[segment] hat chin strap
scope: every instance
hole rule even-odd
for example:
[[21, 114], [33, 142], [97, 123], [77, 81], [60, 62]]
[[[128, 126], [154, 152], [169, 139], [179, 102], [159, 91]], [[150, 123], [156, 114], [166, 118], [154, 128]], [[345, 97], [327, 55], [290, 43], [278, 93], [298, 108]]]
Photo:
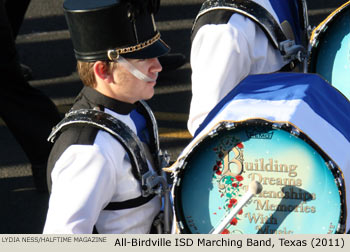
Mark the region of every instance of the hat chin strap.
[[158, 72], [155, 78], [156, 79], [153, 79], [144, 74], [140, 71], [132, 64], [123, 57], [119, 55], [118, 59], [118, 63], [119, 63], [125, 68], [134, 76], [138, 79], [142, 81], [149, 82], [155, 82], [157, 78], [158, 74]]

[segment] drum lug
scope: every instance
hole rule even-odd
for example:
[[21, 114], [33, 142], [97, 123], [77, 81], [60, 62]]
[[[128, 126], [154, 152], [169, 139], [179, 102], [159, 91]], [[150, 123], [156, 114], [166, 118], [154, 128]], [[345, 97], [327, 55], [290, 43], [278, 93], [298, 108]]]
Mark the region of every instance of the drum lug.
[[298, 137], [300, 135], [300, 131], [298, 129], [294, 128], [293, 127], [290, 133], [293, 135]]
[[337, 181], [340, 187], [344, 186], [342, 181], [338, 176]]
[[187, 164], [184, 159], [179, 159], [181, 160], [178, 160], [175, 170], [177, 172], [181, 170], [182, 169], [184, 169]]
[[218, 135], [218, 130], [217, 129], [213, 129], [212, 131], [208, 133], [208, 135], [211, 139], [212, 138]]
[[330, 161], [326, 162], [327, 167], [328, 167], [333, 170], [333, 168], [334, 170], [336, 166], [335, 165], [333, 161], [329, 160]]
[[282, 128], [282, 124], [278, 123], [273, 123], [272, 126], [273, 129], [281, 129]]
[[184, 229], [184, 225], [183, 225], [182, 221], [178, 221], [177, 223], [179, 228], [181, 229], [179, 230], [183, 230]]
[[176, 183], [177, 188], [179, 186], [181, 182], [181, 178], [178, 178], [177, 182]]
[[226, 122], [222, 122], [220, 123], [213, 128], [208, 134], [209, 137], [212, 138], [218, 135], [220, 130], [224, 129], [226, 126]]
[[233, 122], [225, 122], [224, 125], [224, 127], [228, 130], [234, 129], [236, 126], [237, 125]]

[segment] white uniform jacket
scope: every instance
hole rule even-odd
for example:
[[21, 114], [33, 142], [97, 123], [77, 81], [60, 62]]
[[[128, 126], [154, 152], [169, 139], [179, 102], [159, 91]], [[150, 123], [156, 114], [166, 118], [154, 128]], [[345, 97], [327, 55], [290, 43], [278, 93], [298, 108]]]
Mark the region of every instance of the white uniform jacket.
[[[51, 175], [52, 181], [52, 188], [44, 233], [62, 233], [66, 234], [75, 233], [81, 234], [92, 233], [94, 225], [99, 233], [149, 233], [152, 222], [160, 209], [160, 200], [157, 196], [144, 205], [127, 209], [113, 211], [109, 210], [102, 210], [111, 202], [121, 202], [141, 196], [140, 182], [133, 175], [129, 158], [125, 150], [119, 142], [107, 132], [88, 126], [70, 127], [59, 136], [54, 146], [49, 159], [49, 164], [54, 168]], [[143, 116], [136, 111], [137, 106], [120, 102], [105, 96], [90, 88], [85, 87], [75, 103], [73, 109], [100, 107], [106, 112], [125, 123], [139, 136], [146, 130], [146, 122]]]
[[[192, 97], [188, 125], [189, 132], [193, 135], [206, 116], [219, 101], [243, 79], [248, 75], [274, 72], [279, 70], [288, 63], [284, 61], [279, 51], [272, 46], [265, 34], [257, 24], [248, 18], [238, 14], [233, 14], [226, 24], [206, 24], [199, 29], [194, 38], [192, 44], [190, 61], [192, 70]], [[269, 11], [275, 18], [278, 22], [278, 18], [268, 0], [254, 0], [259, 4]]]

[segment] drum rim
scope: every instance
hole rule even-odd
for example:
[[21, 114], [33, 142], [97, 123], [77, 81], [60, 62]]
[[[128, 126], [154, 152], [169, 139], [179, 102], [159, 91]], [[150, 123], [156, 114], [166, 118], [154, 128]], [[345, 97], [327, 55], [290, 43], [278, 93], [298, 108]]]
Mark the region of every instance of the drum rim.
[[[313, 73], [315, 73], [316, 64], [318, 56], [318, 52], [317, 50], [320, 44], [315, 42], [321, 40], [327, 34], [328, 28], [331, 25], [335, 22], [340, 18], [342, 17], [340, 14], [347, 10], [350, 6], [350, 1], [345, 3], [332, 12], [329, 16], [320, 23], [312, 32], [311, 39], [310, 37], [308, 52], [309, 50], [308, 61], [308, 72]], [[310, 60], [314, 57], [316, 57], [312, 60]]]
[[[272, 121], [262, 118], [254, 118], [241, 121], [222, 121], [216, 124], [210, 132], [199, 140], [188, 152], [187, 154], [182, 157], [183, 163], [177, 168], [174, 182], [173, 195], [174, 208], [176, 217], [177, 227], [180, 231], [180, 233], [191, 234], [191, 232], [184, 215], [181, 202], [181, 181], [185, 173], [188, 159], [195, 154], [199, 144], [209, 141], [213, 138], [221, 131], [229, 131], [235, 129], [239, 129], [245, 126], [252, 126], [261, 125], [265, 127], [270, 127], [275, 130], [282, 130], [297, 137], [312, 147], [322, 158], [331, 172], [338, 190], [341, 203], [340, 210], [340, 215], [337, 229], [335, 234], [344, 234], [346, 230], [347, 209], [346, 202], [346, 195], [345, 182], [342, 170], [340, 168], [319, 146], [297, 127], [291, 123], [287, 122], [280, 122]], [[213, 131], [213, 136], [209, 135]], [[291, 132], [296, 132], [296, 134], [292, 134]]]

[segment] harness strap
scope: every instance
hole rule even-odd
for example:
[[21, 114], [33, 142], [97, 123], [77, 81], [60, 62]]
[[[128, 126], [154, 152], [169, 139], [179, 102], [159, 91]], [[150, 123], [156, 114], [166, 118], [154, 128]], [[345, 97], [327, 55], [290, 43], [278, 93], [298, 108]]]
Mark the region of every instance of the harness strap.
[[140, 206], [145, 204], [152, 200], [155, 196], [155, 194], [153, 194], [146, 197], [142, 197], [142, 196], [124, 201], [120, 202], [111, 202], [102, 210], [121, 210], [128, 209]]
[[[155, 118], [151, 110], [146, 103], [141, 101], [142, 107], [152, 124], [152, 132], [154, 141], [153, 145], [156, 152], [155, 162], [161, 175], [149, 170], [143, 144], [132, 130], [125, 124], [112, 116], [97, 109], [83, 109], [72, 111], [66, 114], [64, 119], [53, 129], [47, 141], [54, 142], [56, 136], [59, 132], [72, 125], [76, 125], [83, 124], [103, 130], [111, 134], [124, 148], [129, 156], [132, 167], [132, 171], [135, 178], [139, 180], [141, 185], [141, 196], [121, 202], [111, 202], [102, 210], [120, 210], [134, 208], [145, 204], [152, 200], [157, 195], [163, 195], [164, 199], [164, 233], [170, 233], [171, 227], [171, 215], [169, 194], [169, 190], [167, 182], [163, 176], [164, 172], [160, 169], [167, 164], [169, 160], [167, 153], [162, 153], [159, 147], [158, 129]], [[98, 233], [95, 225], [93, 233]]]
[[136, 179], [141, 182], [142, 197], [147, 197], [153, 193], [155, 185], [157, 187], [157, 181], [154, 181], [157, 176], [149, 170], [146, 159], [144, 148], [142, 144], [135, 133], [124, 123], [110, 115], [104, 112], [93, 109], [81, 109], [72, 111], [66, 114], [65, 118], [53, 129], [48, 139], [49, 141], [54, 142], [56, 136], [59, 132], [72, 125], [86, 124], [108, 132], [123, 146], [129, 156], [132, 167], [132, 172]]
[[[107, 211], [111, 211], [120, 210], [129, 209], [141, 206], [144, 204], [145, 204], [152, 200], [152, 199], [157, 195], [153, 194], [147, 197], [143, 197], [141, 196], [137, 198], [131, 199], [125, 201], [119, 202], [110, 202], [103, 210]], [[99, 234], [98, 229], [97, 231], [96, 225], [94, 225], [92, 234]]]
[[220, 15], [224, 18], [215, 18], [221, 23], [227, 23], [233, 12], [234, 13], [238, 13], [245, 16], [253, 21], [261, 27], [275, 48], [279, 50], [286, 60], [293, 60], [298, 59], [301, 63], [304, 59], [304, 47], [295, 43], [295, 40], [288, 39], [281, 27], [274, 17], [262, 6], [250, 0], [226, 0], [222, 1], [214, 0], [209, 0], [204, 2], [194, 22], [192, 30], [192, 40], [193, 40], [200, 27], [208, 23], [214, 23], [206, 18], [202, 20], [205, 15], [214, 11], [221, 11]]

